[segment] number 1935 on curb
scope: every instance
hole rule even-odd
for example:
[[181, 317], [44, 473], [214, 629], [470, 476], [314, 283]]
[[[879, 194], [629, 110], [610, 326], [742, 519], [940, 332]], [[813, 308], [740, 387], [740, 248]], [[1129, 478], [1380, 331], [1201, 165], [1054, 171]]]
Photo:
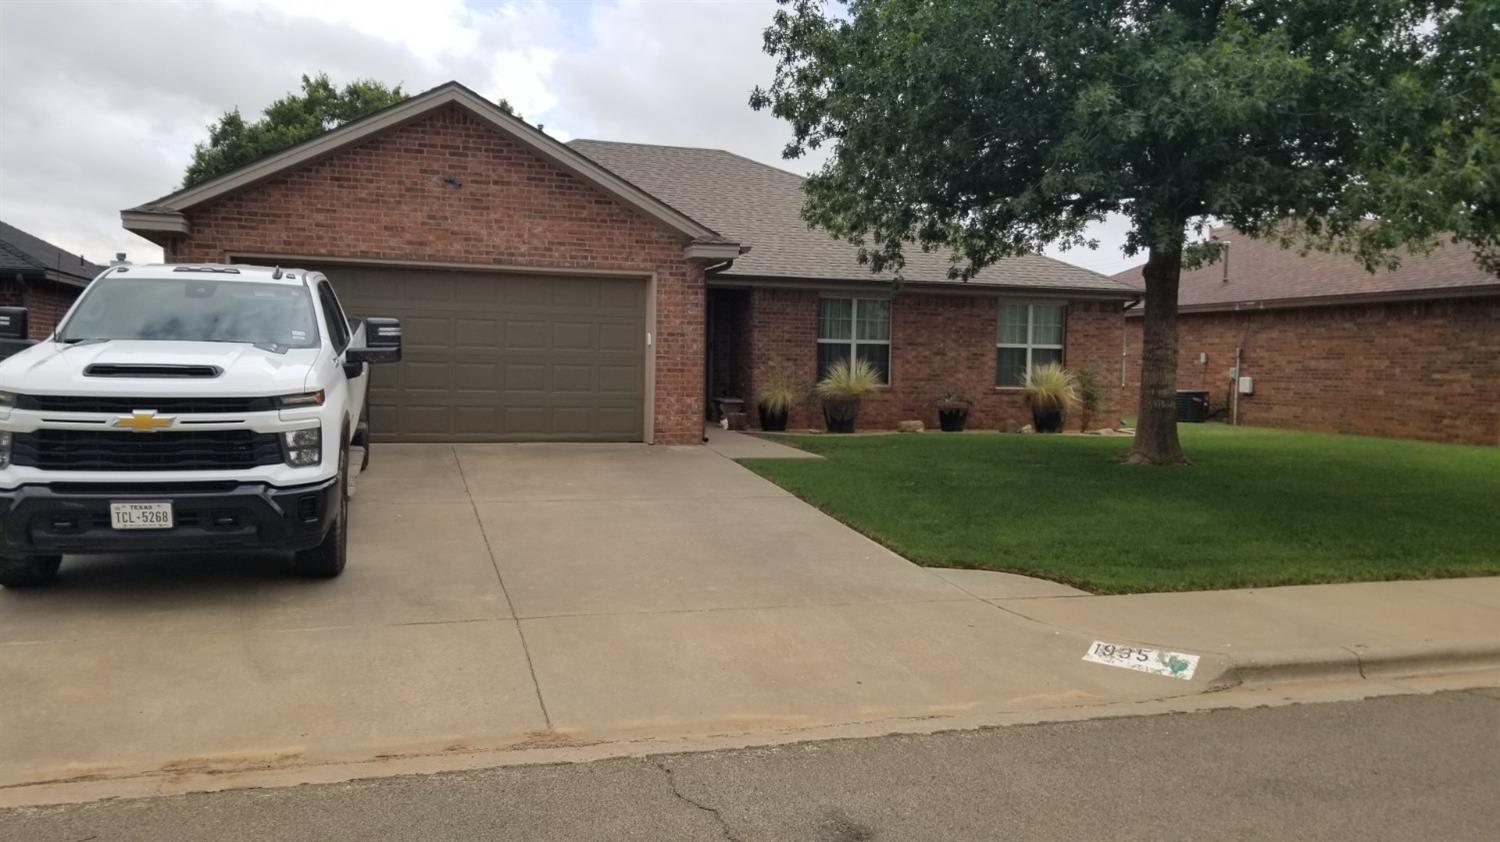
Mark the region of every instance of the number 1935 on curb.
[[1171, 652], [1152, 648], [1138, 647], [1094, 641], [1081, 660], [1184, 680], [1191, 680], [1199, 661], [1199, 655]]

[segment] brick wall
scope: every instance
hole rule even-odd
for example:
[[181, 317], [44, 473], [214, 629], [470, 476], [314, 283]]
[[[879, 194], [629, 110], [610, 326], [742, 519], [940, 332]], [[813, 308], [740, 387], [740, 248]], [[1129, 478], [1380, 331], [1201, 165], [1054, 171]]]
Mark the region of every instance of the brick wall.
[[28, 281], [25, 291], [14, 278], [0, 280], [0, 306], [27, 306], [29, 311], [29, 334], [31, 339], [41, 339], [50, 334], [83, 289], [40, 280]]
[[[684, 237], [550, 163], [457, 107], [449, 107], [317, 162], [187, 212], [192, 233], [166, 246], [167, 261], [222, 261], [234, 253], [427, 261], [655, 273], [657, 286], [655, 337], [655, 434], [658, 443], [700, 443], [703, 412], [705, 291], [702, 262], [683, 259]], [[456, 188], [444, 183], [451, 175], [462, 184]]]
[[[860, 426], [865, 429], [890, 429], [900, 420], [919, 419], [930, 427], [938, 426], [935, 398], [947, 391], [958, 391], [974, 401], [969, 416], [970, 429], [998, 429], [1005, 423], [1028, 424], [1031, 418], [1018, 390], [995, 388], [998, 300], [991, 297], [898, 293], [892, 305], [891, 385], [862, 401]], [[816, 376], [818, 292], [810, 290], [754, 289], [750, 296], [749, 354], [752, 362], [748, 394], [769, 377], [784, 378], [810, 391]], [[1093, 365], [1104, 392], [1103, 406], [1092, 427], [1118, 424], [1120, 403], [1119, 372], [1122, 322], [1121, 303], [1077, 302], [1068, 305], [1064, 363], [1075, 368]], [[794, 411], [789, 420], [789, 429], [822, 428], [821, 408], [810, 398]]]
[[[1255, 394], [1240, 397], [1239, 419], [1242, 424], [1480, 444], [1500, 444], [1500, 297], [1479, 299], [1179, 315], [1179, 389], [1208, 389], [1213, 407], [1229, 407], [1234, 349], [1241, 346], [1243, 373], [1254, 378]], [[1127, 403], [1131, 408], [1138, 397], [1141, 331], [1140, 319], [1130, 318]]]

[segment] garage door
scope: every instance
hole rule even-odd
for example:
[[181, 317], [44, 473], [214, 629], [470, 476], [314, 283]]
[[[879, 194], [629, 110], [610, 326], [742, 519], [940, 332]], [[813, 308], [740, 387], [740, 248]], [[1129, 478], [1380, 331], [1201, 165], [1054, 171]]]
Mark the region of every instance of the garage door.
[[637, 279], [513, 275], [412, 268], [300, 265], [326, 273], [350, 316], [393, 316], [403, 320], [404, 362], [375, 368], [371, 386], [372, 427], [377, 441], [642, 441], [644, 434], [646, 281]]

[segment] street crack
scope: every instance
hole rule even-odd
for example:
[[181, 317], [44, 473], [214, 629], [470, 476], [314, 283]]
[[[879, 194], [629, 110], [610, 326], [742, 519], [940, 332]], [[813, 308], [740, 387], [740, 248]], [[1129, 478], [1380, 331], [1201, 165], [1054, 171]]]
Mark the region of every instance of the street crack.
[[710, 815], [718, 825], [722, 836], [730, 842], [744, 842], [735, 835], [719, 810], [698, 801], [685, 794], [678, 786], [673, 770], [662, 761], [654, 758], [650, 762], [664, 774], [668, 787], [676, 798], [704, 813]]

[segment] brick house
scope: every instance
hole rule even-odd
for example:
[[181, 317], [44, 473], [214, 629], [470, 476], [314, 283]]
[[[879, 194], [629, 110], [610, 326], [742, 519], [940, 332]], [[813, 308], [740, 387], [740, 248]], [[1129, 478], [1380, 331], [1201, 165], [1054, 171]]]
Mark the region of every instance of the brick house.
[[91, 280], [105, 268], [88, 262], [78, 255], [70, 253], [4, 222], [0, 222], [0, 306], [23, 306], [30, 310], [29, 334], [32, 339], [41, 339], [50, 334], [69, 307]]
[[[753, 399], [758, 382], [781, 376], [810, 388], [821, 367], [850, 354], [877, 362], [889, 382], [866, 406], [861, 426], [881, 428], [910, 417], [936, 422], [933, 400], [944, 390], [961, 390], [975, 401], [970, 423], [989, 427], [1027, 417], [1017, 387], [1024, 365], [1055, 359], [1097, 371], [1108, 388], [1100, 425], [1118, 417], [1124, 306], [1137, 292], [1116, 280], [1039, 256], [1003, 261], [967, 284], [948, 280], [944, 254], [912, 254], [899, 290], [858, 263], [855, 248], [813, 230], [800, 218], [801, 177], [717, 150], [581, 141], [564, 144], [452, 82], [230, 173], [121, 213], [124, 227], [159, 244], [171, 262], [249, 262], [319, 269], [329, 274], [352, 314], [400, 316], [405, 326], [406, 359], [376, 373], [371, 402], [377, 438], [402, 441], [619, 440], [680, 444], [699, 443], [713, 396]], [[821, 425], [809, 406], [792, 419], [800, 427]]]
[[[1500, 278], [1481, 270], [1464, 244], [1445, 244], [1429, 255], [1404, 255], [1397, 270], [1370, 273], [1349, 256], [1313, 252], [1305, 256], [1222, 228], [1212, 235], [1229, 243], [1229, 260], [1183, 273], [1180, 290], [1178, 388], [1207, 390], [1216, 415], [1236, 414], [1241, 424], [1491, 445], [1500, 444]], [[1129, 397], [1138, 395], [1141, 327], [1138, 311], [1130, 310], [1127, 359]], [[1231, 375], [1238, 348], [1242, 374], [1252, 379], [1253, 393], [1236, 395]], [[1144, 282], [1138, 268], [1115, 275], [1116, 279], [1139, 286]]]

